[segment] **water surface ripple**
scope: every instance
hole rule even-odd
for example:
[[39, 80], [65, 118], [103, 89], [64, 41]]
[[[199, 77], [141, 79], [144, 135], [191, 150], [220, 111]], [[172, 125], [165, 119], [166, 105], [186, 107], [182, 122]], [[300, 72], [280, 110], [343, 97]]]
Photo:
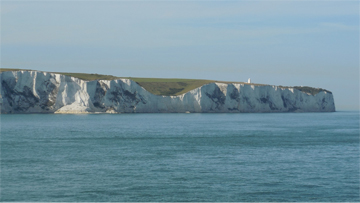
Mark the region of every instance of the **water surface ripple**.
[[334, 202], [359, 201], [359, 112], [337, 112], [333, 113], [278, 113], [256, 114], [164, 114], [72, 115], [1, 115], [1, 201], [60, 201], [64, 202], [83, 201], [115, 201], [119, 202], [172, 201], [182, 202], [187, 201], [228, 201], [287, 201], [318, 202], [323, 201]]

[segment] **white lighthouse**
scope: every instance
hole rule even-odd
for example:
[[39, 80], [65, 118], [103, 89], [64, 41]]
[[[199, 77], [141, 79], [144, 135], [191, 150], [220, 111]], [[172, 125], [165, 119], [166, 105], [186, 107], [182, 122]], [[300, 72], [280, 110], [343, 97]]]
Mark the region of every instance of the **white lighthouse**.
[[251, 79], [249, 78], [247, 83], [251, 83]]

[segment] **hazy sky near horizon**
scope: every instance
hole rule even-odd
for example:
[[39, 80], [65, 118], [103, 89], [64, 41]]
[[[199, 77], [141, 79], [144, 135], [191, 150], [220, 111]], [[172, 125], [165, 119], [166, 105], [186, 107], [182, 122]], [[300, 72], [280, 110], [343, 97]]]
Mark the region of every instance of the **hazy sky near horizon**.
[[359, 110], [359, 1], [353, 1], [165, 1], [1, 1], [1, 67], [31, 69], [46, 71], [95, 73], [130, 77], [187, 78], [235, 81], [246, 81], [250, 77], [254, 83], [291, 86], [308, 86], [325, 88], [333, 92], [337, 110]]

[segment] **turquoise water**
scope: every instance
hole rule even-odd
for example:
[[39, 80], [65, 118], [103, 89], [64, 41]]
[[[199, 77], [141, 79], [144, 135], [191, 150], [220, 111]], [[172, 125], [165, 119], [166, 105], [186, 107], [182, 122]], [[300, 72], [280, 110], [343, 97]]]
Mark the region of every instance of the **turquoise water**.
[[359, 112], [336, 112], [334, 113], [279, 113], [257, 114], [153, 114], [81, 115], [45, 115], [41, 114], [21, 115], [1, 115], [1, 201], [176, 201], [326, 201], [330, 202], [359, 201]]

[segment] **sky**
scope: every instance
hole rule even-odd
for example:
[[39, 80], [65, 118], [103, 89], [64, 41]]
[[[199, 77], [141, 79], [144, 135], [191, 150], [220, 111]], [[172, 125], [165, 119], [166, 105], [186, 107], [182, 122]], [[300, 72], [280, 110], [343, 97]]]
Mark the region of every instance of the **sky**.
[[76, 72], [105, 74], [126, 77], [183, 78], [229, 81], [245, 81], [249, 78], [255, 83], [289, 86], [307, 86], [324, 88], [333, 92], [337, 110], [359, 110], [359, 1], [287, 1], [283, 0], [273, 1], [153, 1], [7, 1], [2, 0], [0, 4], [1, 10], [1, 68], [16, 68], [58, 72]]

